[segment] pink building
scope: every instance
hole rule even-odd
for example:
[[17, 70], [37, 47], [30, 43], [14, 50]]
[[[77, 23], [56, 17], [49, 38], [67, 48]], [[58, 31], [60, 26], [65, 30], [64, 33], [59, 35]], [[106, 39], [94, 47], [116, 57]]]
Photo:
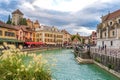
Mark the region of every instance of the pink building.
[[91, 40], [92, 44], [96, 45], [97, 39], [97, 34], [94, 30], [91, 35]]
[[28, 42], [34, 41], [33, 40], [33, 30], [27, 26], [22, 25], [20, 26], [15, 26], [18, 28], [17, 35], [17, 39], [21, 41]]

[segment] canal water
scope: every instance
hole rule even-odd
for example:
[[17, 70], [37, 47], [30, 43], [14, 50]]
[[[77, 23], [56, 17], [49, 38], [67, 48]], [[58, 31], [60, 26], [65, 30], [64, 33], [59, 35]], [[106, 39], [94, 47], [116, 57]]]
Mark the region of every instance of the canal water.
[[77, 64], [79, 63], [75, 60], [74, 55], [72, 52], [72, 50], [51, 50], [53, 51], [49, 51], [37, 52], [37, 54], [43, 54], [44, 57], [49, 60], [50, 65], [52, 65], [51, 69], [52, 71], [52, 76], [53, 80], [120, 80], [120, 79], [119, 79], [106, 71], [97, 66], [98, 65], [92, 64]]

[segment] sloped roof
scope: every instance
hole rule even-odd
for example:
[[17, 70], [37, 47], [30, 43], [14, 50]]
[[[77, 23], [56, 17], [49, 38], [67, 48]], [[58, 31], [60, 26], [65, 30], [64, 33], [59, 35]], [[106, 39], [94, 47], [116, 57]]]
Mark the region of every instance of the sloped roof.
[[23, 31], [28, 32], [33, 32], [33, 30], [27, 26], [21, 25], [22, 26], [20, 26], [22, 30], [23, 28]]
[[118, 10], [113, 12], [106, 15], [102, 17], [103, 21], [109, 20], [117, 17], [120, 16], [120, 9]]
[[18, 28], [10, 24], [7, 24], [1, 21], [0, 22], [0, 27], [11, 29], [18, 30]]
[[72, 35], [64, 29], [65, 30], [60, 31], [66, 34]]
[[23, 13], [18, 9], [13, 12], [11, 13], [14, 14], [19, 14], [23, 15]]
[[53, 32], [61, 32], [61, 30], [59, 30], [55, 27], [53, 26], [54, 27], [42, 25], [40, 25], [44, 28], [41, 30], [49, 31], [54, 31], [52, 30], [53, 28], [56, 29], [58, 30], [56, 31]]

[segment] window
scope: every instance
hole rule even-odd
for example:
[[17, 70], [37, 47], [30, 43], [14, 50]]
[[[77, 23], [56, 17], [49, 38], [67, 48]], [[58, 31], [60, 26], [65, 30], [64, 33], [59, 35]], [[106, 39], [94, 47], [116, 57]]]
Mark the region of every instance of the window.
[[113, 45], [113, 41], [111, 41], [111, 47]]
[[102, 41], [102, 46], [104, 46], [104, 41]]
[[36, 34], [36, 37], [39, 37], [39, 34]]
[[5, 31], [5, 36], [14, 37], [15, 37], [15, 33], [11, 32], [9, 32]]
[[120, 24], [120, 19], [118, 21]]
[[106, 31], [104, 34], [106, 38]]
[[110, 25], [112, 25], [112, 22], [110, 22]]
[[0, 36], [2, 36], [2, 31], [0, 29]]
[[113, 30], [112, 34], [114, 37], [115, 34]]

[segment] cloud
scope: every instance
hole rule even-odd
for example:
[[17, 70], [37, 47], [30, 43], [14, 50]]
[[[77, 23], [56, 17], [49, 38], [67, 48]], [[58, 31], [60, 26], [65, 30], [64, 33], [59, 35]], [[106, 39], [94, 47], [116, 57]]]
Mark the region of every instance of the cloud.
[[[38, 20], [39, 20], [40, 24], [43, 24], [52, 26], [56, 26], [60, 29], [65, 29], [71, 33], [74, 34], [77, 32], [82, 33], [80, 34], [88, 35], [91, 31], [96, 29], [96, 25], [101, 21], [100, 17], [103, 15], [105, 15], [109, 12], [107, 11], [111, 11], [111, 12], [116, 10], [120, 8], [119, 7], [120, 0], [85, 0], [18, 0], [4, 0], [6, 1], [1, 0], [0, 3], [3, 3], [1, 4], [0, 5], [0, 14], [1, 14], [0, 18], [4, 18], [6, 14], [6, 18], [7, 18], [8, 14], [18, 8], [19, 9], [24, 13], [24, 17], [32, 19], [33, 21]], [[85, 30], [84, 31], [84, 32], [81, 31]]]
[[64, 12], [68, 12], [72, 11], [75, 12], [82, 9], [83, 8], [95, 2], [96, 1], [98, 0], [79, 0], [81, 1], [77, 0], [35, 0], [32, 4], [35, 6], [45, 9], [52, 10], [60, 11]]
[[91, 35], [92, 31], [97, 31], [93, 29], [92, 29], [82, 26], [81, 26], [78, 28], [72, 30], [75, 32], [81, 33], [79, 34], [83, 36], [87, 36]]

